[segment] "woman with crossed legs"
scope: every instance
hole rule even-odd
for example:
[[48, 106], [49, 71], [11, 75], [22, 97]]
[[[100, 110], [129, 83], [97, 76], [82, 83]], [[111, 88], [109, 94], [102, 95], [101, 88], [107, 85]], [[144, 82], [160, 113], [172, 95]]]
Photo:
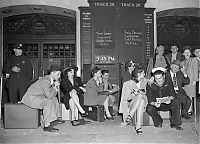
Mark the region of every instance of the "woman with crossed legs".
[[142, 128], [141, 130], [143, 115], [143, 113], [147, 104], [146, 89], [147, 80], [146, 80], [144, 72], [144, 67], [139, 64], [135, 66], [135, 68], [132, 73], [132, 79], [128, 81], [123, 84], [121, 100], [120, 105], [119, 113], [122, 113], [123, 115], [123, 122], [122, 124], [123, 126], [131, 124], [133, 120], [132, 118], [135, 112], [137, 112], [137, 120], [135, 128], [137, 134], [142, 134]]

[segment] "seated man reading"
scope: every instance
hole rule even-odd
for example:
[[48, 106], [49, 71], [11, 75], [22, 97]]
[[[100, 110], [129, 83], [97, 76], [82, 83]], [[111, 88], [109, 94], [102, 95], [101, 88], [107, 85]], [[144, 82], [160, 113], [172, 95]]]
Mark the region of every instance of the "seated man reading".
[[175, 128], [177, 130], [182, 130], [184, 129], [180, 126], [182, 123], [181, 118], [180, 107], [180, 103], [179, 99], [174, 96], [176, 96], [175, 91], [174, 91], [172, 82], [167, 81], [165, 78], [165, 69], [160, 67], [152, 69], [152, 72], [155, 80], [153, 84], [147, 85], [147, 92], [148, 104], [146, 110], [147, 113], [152, 117], [154, 124], [155, 127], [162, 127], [163, 120], [159, 114], [158, 111], [169, 111], [171, 112], [170, 123], [171, 128]]

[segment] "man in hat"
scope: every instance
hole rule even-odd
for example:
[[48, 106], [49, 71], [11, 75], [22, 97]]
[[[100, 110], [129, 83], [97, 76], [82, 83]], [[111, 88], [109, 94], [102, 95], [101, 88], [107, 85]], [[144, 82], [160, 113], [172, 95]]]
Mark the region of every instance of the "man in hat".
[[55, 123], [57, 124], [61, 124], [65, 122], [60, 120], [59, 121], [60, 116], [59, 109], [59, 104], [56, 96], [59, 90], [59, 86], [60, 84], [59, 80], [61, 73], [60, 66], [54, 65], [52, 65], [49, 71], [51, 73], [50, 74], [43, 77], [42, 77], [30, 86], [25, 94], [22, 99], [22, 103], [32, 108], [41, 109], [43, 110], [44, 122], [44, 126], [43, 130], [46, 131], [51, 132], [55, 132], [59, 130], [55, 128], [54, 127]]
[[177, 98], [180, 99], [181, 103], [181, 111], [182, 117], [186, 119], [190, 119], [188, 112], [189, 109], [191, 104], [191, 100], [189, 96], [188, 96], [183, 88], [184, 85], [188, 85], [190, 82], [190, 80], [185, 71], [184, 67], [181, 67], [180, 64], [181, 63], [180, 60], [174, 60], [171, 64], [169, 72], [166, 72], [166, 80], [173, 83], [173, 87]]
[[183, 53], [178, 52], [178, 47], [175, 45], [171, 45], [171, 53], [170, 53], [165, 56], [168, 58], [170, 64], [175, 60], [181, 60], [182, 54]]
[[[9, 98], [11, 103], [16, 103], [21, 100], [23, 96], [27, 90], [29, 86], [32, 79], [33, 71], [32, 65], [30, 61], [27, 57], [22, 54], [23, 53], [22, 46], [24, 45], [20, 44], [16, 44], [14, 47], [14, 51], [15, 55], [12, 56], [7, 59], [6, 59], [4, 67], [4, 73], [5, 73], [7, 78], [8, 78], [7, 82], [6, 86], [7, 85], [9, 92]], [[19, 93], [19, 97], [18, 99], [18, 95]]]
[[171, 122], [170, 126], [171, 128], [175, 128], [177, 130], [183, 130], [183, 129], [180, 125], [182, 124], [180, 110], [180, 104], [179, 99], [176, 98], [175, 93], [173, 88], [173, 84], [167, 81], [165, 77], [165, 70], [162, 68], [156, 68], [156, 71], [154, 68], [152, 71], [154, 78], [154, 83], [150, 85], [148, 83], [147, 88], [147, 92], [148, 104], [146, 110], [147, 113], [152, 117], [154, 124], [155, 127], [162, 127], [163, 120], [159, 114], [158, 111], [170, 111], [171, 113], [170, 122]]

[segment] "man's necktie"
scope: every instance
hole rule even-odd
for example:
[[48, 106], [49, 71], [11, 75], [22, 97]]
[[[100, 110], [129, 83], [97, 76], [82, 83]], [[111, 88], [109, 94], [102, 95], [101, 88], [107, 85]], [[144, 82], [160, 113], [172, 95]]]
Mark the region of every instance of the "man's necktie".
[[173, 74], [173, 84], [175, 88], [178, 87], [177, 82], [176, 74]]

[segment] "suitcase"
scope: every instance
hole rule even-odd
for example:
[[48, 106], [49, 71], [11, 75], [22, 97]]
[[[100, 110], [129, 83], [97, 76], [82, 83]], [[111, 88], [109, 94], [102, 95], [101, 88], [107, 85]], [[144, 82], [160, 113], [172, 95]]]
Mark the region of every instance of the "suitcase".
[[[71, 112], [69, 108], [68, 111], [63, 103], [62, 104], [61, 102], [60, 107], [61, 119], [64, 120], [71, 120]], [[77, 115], [76, 117], [78, 117], [78, 112]]]
[[4, 107], [4, 128], [7, 129], [31, 129], [38, 128], [40, 125], [40, 110], [38, 109], [33, 109], [23, 104], [5, 104]]
[[85, 117], [87, 118], [95, 121], [103, 122], [104, 121], [104, 117], [105, 111], [104, 110], [104, 106], [100, 105], [97, 105], [93, 106], [84, 106], [84, 110], [89, 114]]

